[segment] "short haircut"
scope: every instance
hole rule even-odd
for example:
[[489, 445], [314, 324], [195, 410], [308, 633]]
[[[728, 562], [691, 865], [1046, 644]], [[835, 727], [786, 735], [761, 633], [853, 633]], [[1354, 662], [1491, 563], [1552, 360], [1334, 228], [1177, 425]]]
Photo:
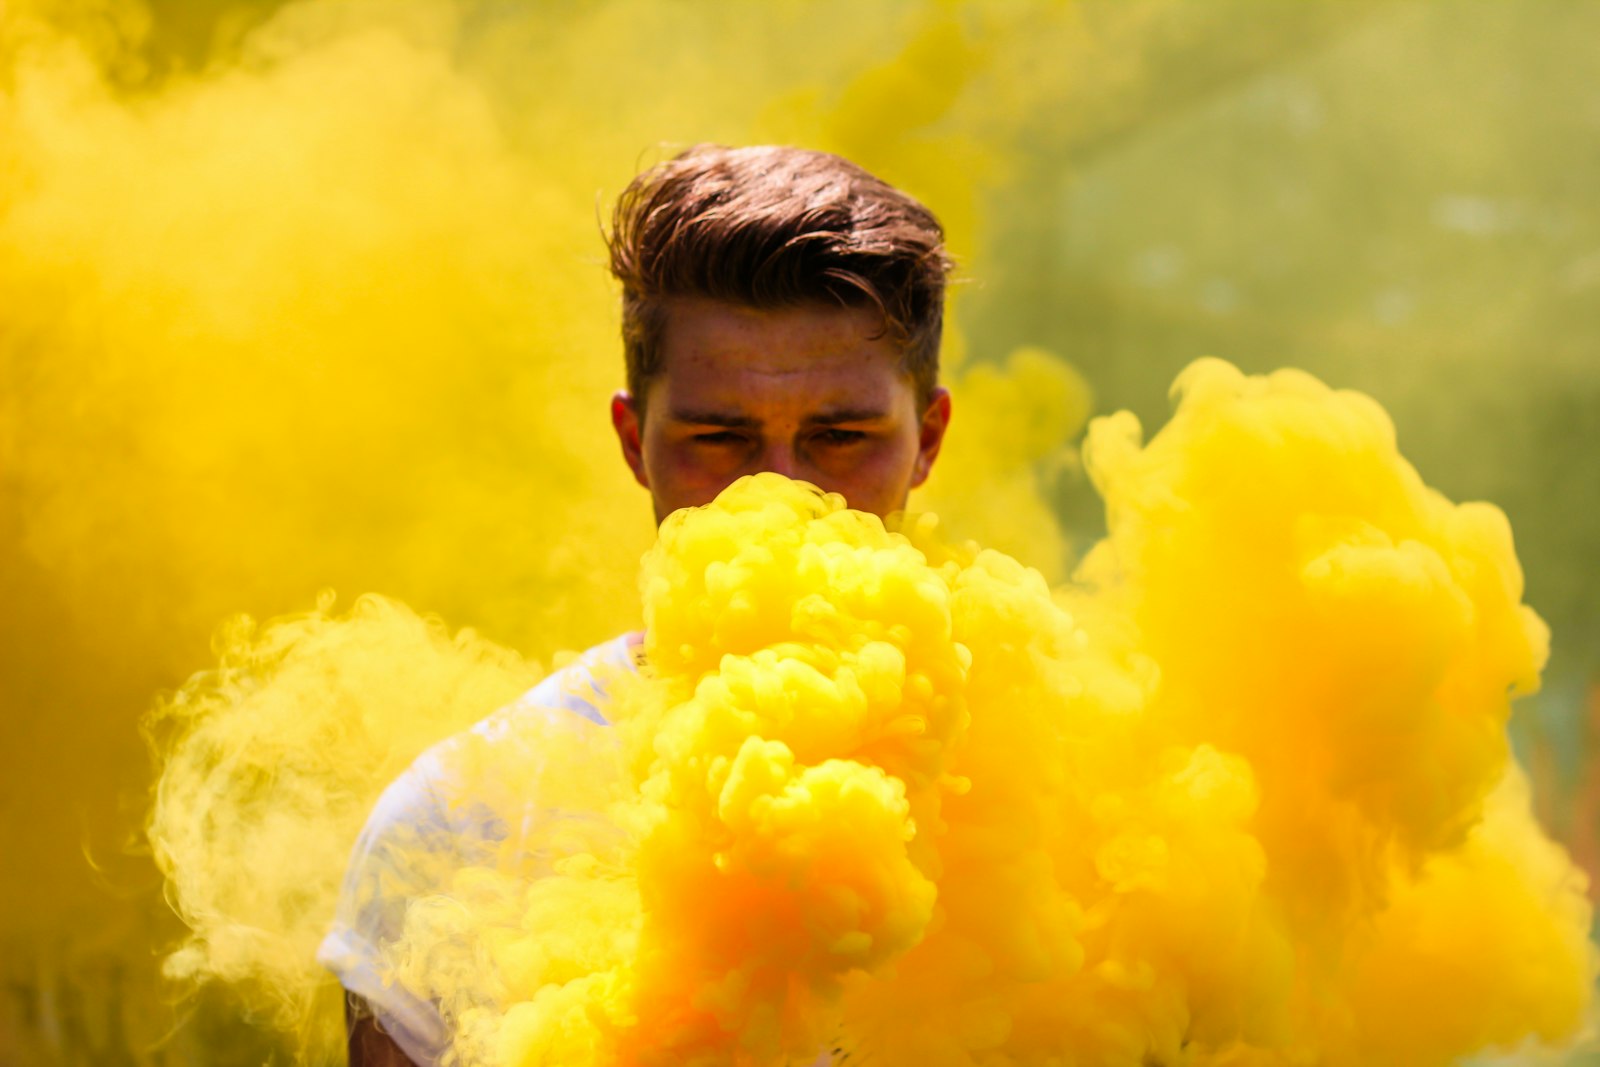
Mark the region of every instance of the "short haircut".
[[622, 327], [628, 388], [642, 411], [646, 387], [660, 370], [667, 301], [675, 297], [702, 297], [764, 310], [816, 303], [874, 307], [882, 316], [883, 332], [898, 345], [921, 404], [929, 402], [937, 382], [946, 277], [951, 268], [940, 223], [920, 202], [837, 155], [791, 147], [697, 145], [639, 175], [618, 198], [608, 239], [611, 272], [622, 284]]

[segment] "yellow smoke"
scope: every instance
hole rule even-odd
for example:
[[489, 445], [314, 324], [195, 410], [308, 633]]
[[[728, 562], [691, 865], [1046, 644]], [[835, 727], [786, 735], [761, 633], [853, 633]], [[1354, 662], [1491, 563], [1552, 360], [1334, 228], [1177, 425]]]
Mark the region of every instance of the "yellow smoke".
[[[393, 979], [443, 1007], [462, 1063], [810, 1063], [824, 1047], [883, 1063], [1444, 1065], [1486, 1049], [1570, 1038], [1584, 1020], [1596, 965], [1583, 877], [1532, 821], [1527, 790], [1503, 743], [1511, 697], [1534, 687], [1545, 652], [1544, 626], [1521, 602], [1521, 576], [1503, 517], [1489, 505], [1454, 505], [1424, 485], [1396, 449], [1391, 425], [1374, 402], [1291, 371], [1254, 379], [1209, 360], [1182, 375], [1176, 415], [1147, 445], [1129, 415], [1092, 426], [1087, 463], [1107, 501], [1109, 534], [1058, 594], [1034, 571], [995, 551], [945, 545], [931, 516], [897, 531], [805, 486], [768, 474], [734, 484], [711, 507], [674, 514], [644, 564], [645, 669], [605, 676], [611, 727], [524, 717], [491, 744], [475, 736], [451, 748], [442, 781], [516, 825], [529, 801], [542, 812], [499, 863], [456, 871], [444, 894], [415, 901], [391, 958]], [[226, 884], [235, 860], [193, 850], [170, 861]], [[219, 731], [244, 720], [244, 703], [218, 712]], [[245, 774], [237, 798], [254, 808], [263, 796]]]
[[[596, 214], [645, 162], [692, 142], [803, 139], [820, 148], [860, 148], [862, 160], [941, 207], [959, 254], [971, 251], [982, 160], [998, 154], [948, 123], [953, 96], [902, 115], [905, 91], [982, 67], [954, 10], [917, 3], [668, 8], [636, 0], [559, 11], [542, 6], [480, 10], [438, 1], [216, 5], [110, 1], [96, 4], [10, 3], [0, 13], [0, 416], [0, 660], [9, 733], [3, 763], [8, 815], [0, 826], [0, 932], [8, 987], [28, 991], [0, 1002], [0, 1059], [177, 1059], [206, 1054], [196, 1031], [161, 1046], [169, 1026], [148, 946], [175, 938], [147, 864], [122, 855], [149, 773], [136, 726], [152, 695], [205, 663], [212, 629], [238, 611], [264, 619], [307, 609], [322, 589], [384, 593], [540, 659], [594, 642], [635, 619], [634, 564], [650, 542], [649, 507], [616, 458], [603, 410], [621, 379], [614, 295], [603, 269]], [[984, 501], [969, 491], [945, 510], [982, 514]], [[785, 42], [780, 57], [747, 46], [775, 34]], [[958, 147], [974, 167], [953, 171], [940, 162]], [[1061, 544], [1052, 516], [1029, 537]], [[852, 27], [854, 46], [835, 48], [841, 19]], [[983, 446], [958, 432], [951, 456]], [[1026, 485], [1031, 457], [1003, 476]]]
[[[957, 421], [925, 502], [956, 535], [976, 537], [1037, 567], [1054, 583], [1070, 566], [1054, 477], [1088, 408], [1073, 375], [1059, 364], [1018, 355], [1003, 371], [987, 361], [1046, 337], [1073, 357], [1099, 360], [1093, 378], [1120, 405], [1208, 345], [1307, 348], [1346, 354], [1361, 382], [1376, 365], [1425, 378], [1428, 416], [1452, 405], [1413, 361], [1393, 352], [1457, 356], [1456, 333], [1503, 339], [1504, 366], [1543, 352], [1566, 361], [1582, 398], [1590, 330], [1563, 317], [1541, 332], [1479, 298], [1491, 329], [1447, 303], [1401, 336], [1357, 327], [1335, 297], [1359, 290], [1329, 268], [1289, 287], [1315, 303], [1198, 343], [1193, 332], [1114, 347], [1047, 287], [1081, 266], [1055, 229], [1084, 147], [1132, 142], [1140, 121], [1179, 129], [1238, 72], [1274, 67], [1276, 55], [1305, 75], [1381, 0], [1274, 8], [1269, 19], [1250, 3], [1013, 4], [917, 0], [769, 4], [13, 0], [0, 8], [0, 1060], [8, 1062], [262, 1062], [234, 1002], [174, 1025], [150, 945], [188, 934], [174, 927], [145, 860], [121, 854], [145, 805], [149, 765], [138, 737], [151, 692], [179, 690], [220, 620], [242, 610], [264, 619], [306, 610], [321, 589], [378, 590], [546, 662], [634, 622], [634, 563], [648, 544], [647, 508], [611, 454], [604, 397], [620, 383], [613, 296], [603, 279], [595, 213], [644, 162], [694, 140], [795, 141], [848, 153], [928, 200], [948, 223], [964, 274], [946, 360], [956, 368]], [[1474, 48], [1488, 38], [1478, 22], [1446, 5], [1388, 20], [1332, 62], [1397, 111], [1395, 151], [1420, 124], [1449, 133], [1393, 177], [1500, 173], [1507, 188], [1542, 197], [1535, 176], [1576, 170], [1509, 150], [1475, 120], [1506, 122], [1580, 145], [1495, 96], [1477, 56], [1433, 87], [1430, 17]], [[333, 840], [345, 832], [364, 798], [433, 731], [474, 709], [442, 707], [432, 726], [339, 729], [353, 757], [307, 768], [345, 829], [312, 826], [316, 873], [288, 867], [322, 895], [336, 878]], [[195, 975], [314, 974], [304, 958], [310, 925], [267, 931], [274, 885], [261, 887], [261, 929], [208, 964], [203, 944], [230, 921], [215, 885], [188, 913], [202, 939], [180, 957]], [[1501, 455], [1502, 437], [1411, 415], [1408, 444], [1454, 459], [1463, 440], [1477, 441], [1525, 497], [1561, 500], [1561, 528], [1583, 546], [1569, 484], [1580, 484], [1583, 454], [1558, 464]], [[1157, 234], [1179, 215], [1207, 233], [1248, 233], [1197, 208], [1256, 188], [1227, 180], [1171, 196], [1171, 167], [1146, 168], [1165, 185], [1128, 193]], [[1095, 290], [1094, 305], [1170, 330], [1185, 312], [1138, 275], [1126, 286]], [[1150, 660], [1133, 650], [1102, 679], [1102, 698], [1142, 707]], [[1580, 303], [1594, 265], [1562, 258], [1527, 291]], [[1451, 293], [1460, 236], [1406, 232]], [[1534, 558], [1580, 604], [1587, 556]], [[1111, 234], [1096, 254], [1120, 284], [1140, 236]], [[1448, 832], [1420, 782], [1390, 806]], [[223, 713], [218, 677], [162, 702]], [[290, 626], [326, 632], [327, 669], [338, 675], [337, 611]], [[1582, 115], [1546, 87], [1527, 96], [1540, 116]], [[1420, 72], [1397, 90], [1365, 73], [1375, 46], [1384, 69]], [[224, 641], [229, 663], [274, 638], [235, 630]], [[1091, 236], [1103, 202], [1072, 210], [1072, 233]], [[303, 986], [281, 1003], [285, 1020], [305, 1020]], [[1389, 804], [1356, 782], [1344, 790], [1369, 810]], [[1350, 205], [1309, 214], [1351, 231]], [[1004, 242], [1020, 229], [1057, 263]], [[1325, 235], [1293, 240], [1327, 265]], [[1540, 22], [1533, 8], [1503, 15], [1512, 30]], [[1240, 246], [1264, 271], [1278, 269], [1257, 244]], [[1329, 886], [1329, 898], [1359, 900], [1360, 885]], [[1575, 219], [1529, 216], [1553, 235]], [[1367, 96], [1331, 108], [1367, 115]]]
[[242, 986], [260, 1018], [320, 1049], [336, 1048], [342, 1038], [340, 1001], [323, 996], [337, 987], [315, 962], [349, 853], [383, 785], [397, 776], [422, 749], [521, 694], [540, 677], [537, 667], [465, 630], [451, 636], [438, 620], [423, 619], [396, 603], [369, 595], [337, 618], [325, 602], [316, 612], [260, 625], [238, 618], [218, 636], [218, 668], [196, 676], [152, 714], [146, 726], [163, 767], [147, 829], [168, 884], [168, 896], [190, 932], [185, 944], [166, 958], [166, 974], [186, 984], [213, 979]]

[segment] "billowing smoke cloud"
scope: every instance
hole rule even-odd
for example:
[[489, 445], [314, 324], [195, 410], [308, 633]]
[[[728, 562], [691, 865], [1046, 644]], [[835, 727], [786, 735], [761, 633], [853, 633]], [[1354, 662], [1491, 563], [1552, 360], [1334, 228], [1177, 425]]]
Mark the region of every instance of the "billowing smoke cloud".
[[[736, 483], [710, 507], [673, 515], [644, 564], [644, 668], [609, 670], [599, 682], [610, 727], [571, 715], [512, 712], [433, 751], [431, 781], [443, 808], [514, 829], [485, 855], [459, 859], [423, 834], [386, 843], [393, 878], [368, 880], [359, 909], [397, 907], [406, 915], [385, 979], [442, 1008], [455, 1036], [454, 1063], [806, 1063], [827, 1047], [880, 1063], [1290, 1063], [1444, 1065], [1489, 1048], [1570, 1039], [1584, 1022], [1596, 965], [1584, 877], [1538, 827], [1505, 740], [1511, 698], [1536, 688], [1548, 633], [1528, 607], [1504, 517], [1490, 505], [1454, 505], [1426, 486], [1396, 450], [1392, 426], [1376, 403], [1292, 371], [1254, 379], [1212, 360], [1186, 371], [1174, 419], [1146, 445], [1125, 413], [1090, 428], [1087, 464], [1107, 502], [1110, 533], [1063, 589], [994, 550], [944, 545], [931, 518], [911, 519], [903, 533], [775, 474]], [[292, 805], [300, 783], [222, 769], [266, 733], [288, 751], [267, 761], [299, 769], [297, 750], [368, 706], [398, 713], [444, 688], [482, 699], [509, 680], [459, 642], [434, 677], [371, 678], [364, 655], [282, 634], [328, 665], [353, 664], [331, 701], [270, 662], [262, 691], [207, 709], [216, 734], [180, 746], [162, 781], [171, 817], [152, 826], [183, 904], [240, 881], [271, 898], [273, 884], [300, 905], [332, 882], [268, 859], [294, 839], [253, 832], [175, 838], [216, 807], [337, 837], [320, 804]], [[236, 927], [199, 923], [189, 965], [219, 973], [238, 962]], [[264, 956], [255, 976], [303, 985]], [[301, 726], [295, 731], [260, 713], [263, 701]], [[419, 627], [408, 614], [390, 614], [401, 638]], [[367, 647], [382, 664], [383, 627]]]
[[215, 980], [242, 986], [260, 1018], [300, 1039], [302, 1049], [327, 1052], [340, 1044], [343, 1017], [331, 983], [315, 962], [351, 848], [382, 787], [397, 776], [424, 747], [467, 726], [526, 690], [541, 675], [537, 666], [464, 630], [451, 636], [439, 621], [423, 619], [393, 601], [366, 596], [340, 617], [320, 610], [260, 626], [240, 618], [218, 637], [218, 668], [196, 676], [153, 714], [147, 726], [163, 765], [148, 828], [158, 863], [167, 876], [170, 900], [191, 932], [188, 943], [167, 958], [165, 972], [184, 983]]

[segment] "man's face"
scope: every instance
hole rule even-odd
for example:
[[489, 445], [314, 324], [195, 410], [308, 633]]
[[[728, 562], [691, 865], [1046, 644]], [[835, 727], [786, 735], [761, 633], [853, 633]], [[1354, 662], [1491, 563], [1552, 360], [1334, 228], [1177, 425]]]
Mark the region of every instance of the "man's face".
[[660, 371], [650, 383], [643, 408], [625, 392], [612, 399], [612, 415], [625, 457], [639, 483], [651, 491], [657, 522], [679, 508], [706, 504], [741, 475], [775, 471], [842, 495], [850, 507], [883, 516], [905, 507], [908, 491], [924, 482], [939, 449], [949, 416], [949, 397], [941, 388], [925, 408], [918, 405], [914, 384], [901, 370], [898, 346], [880, 333], [880, 318], [873, 309], [816, 304], [766, 311], [699, 298], [675, 298], [668, 303]]

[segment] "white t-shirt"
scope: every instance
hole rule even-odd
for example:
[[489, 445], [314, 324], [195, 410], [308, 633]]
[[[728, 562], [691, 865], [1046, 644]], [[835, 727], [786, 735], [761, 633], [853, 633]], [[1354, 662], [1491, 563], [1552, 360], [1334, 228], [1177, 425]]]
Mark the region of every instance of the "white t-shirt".
[[[599, 709], [605, 697], [596, 678], [617, 670], [635, 669], [639, 634], [624, 634], [587, 652], [472, 728], [427, 750], [382, 793], [353, 850], [333, 925], [320, 947], [316, 959], [335, 974], [346, 989], [366, 1001], [383, 1029], [418, 1067], [435, 1067], [450, 1041], [448, 1030], [436, 1005], [384, 979], [383, 949], [400, 938], [409, 901], [448, 890], [450, 873], [465, 867], [489, 864], [520, 831], [506, 814], [518, 815], [515, 805], [473, 803], [453, 787], [452, 755], [474, 737], [505, 743], [519, 733], [512, 726], [539, 715], [555, 728], [589, 732], [607, 724]], [[531, 797], [521, 808], [522, 832], [542, 814]]]

